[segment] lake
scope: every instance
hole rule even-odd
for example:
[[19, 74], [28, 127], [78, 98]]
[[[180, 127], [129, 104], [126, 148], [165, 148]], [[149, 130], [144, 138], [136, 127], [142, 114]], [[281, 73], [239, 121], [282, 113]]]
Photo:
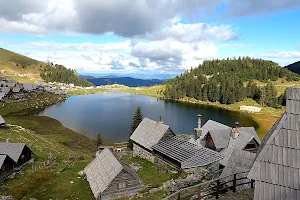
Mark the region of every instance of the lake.
[[241, 126], [253, 126], [258, 129], [257, 123], [251, 119], [249, 115], [237, 112], [229, 111], [214, 107], [202, 105], [185, 103], [167, 100], [160, 100], [156, 98], [126, 93], [114, 92], [105, 92], [105, 93], [77, 96], [73, 96], [62, 102], [47, 108], [38, 115], [43, 116], [47, 116], [59, 120], [65, 126], [79, 133], [94, 139], [96, 138], [98, 133], [101, 132], [106, 142], [118, 142], [127, 141], [130, 131], [130, 126], [132, 122], [133, 115], [138, 105], [142, 108], [143, 116], [157, 121], [160, 115], [165, 124], [169, 125], [176, 134], [193, 134], [193, 130], [197, 125], [197, 119], [196, 115], [199, 113], [203, 114], [202, 125], [209, 119], [211, 119], [233, 127], [237, 120]]

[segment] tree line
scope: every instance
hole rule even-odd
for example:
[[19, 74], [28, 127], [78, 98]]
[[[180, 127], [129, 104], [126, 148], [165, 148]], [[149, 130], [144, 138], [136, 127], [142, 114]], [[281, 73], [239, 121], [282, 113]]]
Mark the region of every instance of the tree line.
[[53, 65], [53, 63], [47, 63], [45, 67], [41, 70], [40, 75], [46, 82], [58, 82], [63, 83], [72, 84], [72, 83], [77, 86], [81, 86], [88, 87], [86, 86], [91, 86], [93, 85], [89, 82], [79, 77], [75, 70], [69, 69], [67, 68], [62, 65], [56, 65], [58, 64]]
[[[236, 102], [242, 101], [246, 98], [251, 98], [263, 105], [274, 107], [285, 104], [284, 97], [281, 96], [277, 99], [277, 92], [275, 87], [268, 81], [283, 78], [289, 80], [298, 80], [299, 76], [279, 66], [271, 61], [266, 61], [259, 59], [251, 59], [247, 57], [245, 58], [234, 59], [216, 60], [206, 61], [201, 65], [199, 67], [186, 72], [177, 77], [166, 82], [166, 88], [164, 92], [165, 98], [170, 99], [180, 99], [186, 97], [194, 98], [203, 101], [219, 102], [222, 104], [232, 104]], [[254, 83], [253, 79], [257, 79], [264, 82], [268, 82], [263, 88]], [[243, 84], [247, 82], [247, 86]]]

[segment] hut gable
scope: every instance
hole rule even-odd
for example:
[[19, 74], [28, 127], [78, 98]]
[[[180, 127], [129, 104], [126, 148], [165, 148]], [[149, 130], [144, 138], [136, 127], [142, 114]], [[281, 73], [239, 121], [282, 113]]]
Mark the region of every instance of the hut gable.
[[202, 126], [201, 131], [202, 129], [202, 137], [205, 137], [208, 132], [212, 130], [221, 129], [228, 129], [232, 128], [228, 126], [221, 123], [217, 122], [213, 120], [209, 120]]
[[286, 112], [277, 121], [264, 138], [261, 146], [258, 151], [254, 164], [248, 176], [249, 179], [255, 179], [255, 187], [254, 198], [255, 200], [270, 199], [300, 199], [299, 187], [300, 177], [300, 98], [300, 89], [290, 88], [286, 92], [286, 97], [287, 101], [286, 108]]
[[161, 158], [167, 162], [178, 168], [187, 169], [205, 166], [221, 160], [224, 157], [217, 152], [216, 152], [207, 148], [200, 148], [193, 144], [184, 140], [182, 140], [176, 137], [170, 137], [163, 140], [156, 144], [153, 148], [155, 155]]
[[156, 121], [146, 118], [145, 117], [133, 133], [130, 138], [131, 140], [145, 148], [151, 151], [151, 147], [156, 144], [165, 136], [175, 135], [174, 134], [168, 125], [163, 124], [161, 121]]
[[239, 132], [243, 132], [253, 135], [256, 142], [257, 142], [260, 146], [261, 142], [254, 127], [239, 127], [237, 128]]
[[0, 143], [0, 154], [3, 155], [7, 155], [14, 160], [17, 164], [17, 165], [21, 165], [25, 163], [27, 161], [31, 159], [31, 151], [25, 144], [21, 143], [2, 143], [4, 142]]
[[209, 135], [211, 138], [215, 148], [218, 149], [222, 149], [227, 148], [229, 143], [232, 130], [231, 128], [226, 128], [228, 129], [218, 129], [210, 130], [206, 136], [206, 142], [208, 142]]
[[142, 182], [135, 173], [128, 167], [124, 164], [119, 162], [115, 157], [110, 150], [106, 148], [84, 169], [86, 175], [92, 191], [96, 199], [100, 199], [104, 196], [110, 195], [114, 196], [116, 194], [124, 192], [124, 191], [129, 192], [135, 189], [137, 190], [144, 186]]
[[221, 153], [225, 158], [224, 159], [220, 161], [220, 164], [224, 166], [227, 166], [228, 161], [232, 153], [235, 149], [240, 150], [244, 149], [247, 145], [247, 144], [253, 140], [254, 136], [250, 134], [243, 132], [239, 132], [239, 134], [236, 138], [230, 137], [228, 148], [222, 150]]
[[[239, 178], [242, 176], [246, 175], [253, 165], [256, 155], [255, 153], [247, 152], [249, 151], [239, 150], [235, 149], [232, 153], [228, 161], [228, 163], [226, 167], [224, 168], [220, 177], [225, 179], [225, 182], [228, 181], [232, 180], [232, 177], [229, 175], [232, 175], [236, 173], [241, 173], [243, 174], [238, 174], [237, 178]], [[238, 180], [238, 184], [240, 184], [248, 181], [250, 180], [243, 179], [242, 180]], [[228, 184], [231, 185], [232, 183]], [[224, 178], [226, 177], [228, 177], [228, 178]]]
[[104, 149], [84, 170], [85, 173], [87, 177], [87, 181], [89, 182], [90, 186], [95, 198], [98, 198], [107, 188], [111, 183], [116, 176], [121, 172], [123, 168], [122, 166], [114, 156], [108, 149]]
[[3, 117], [0, 115], [0, 125], [5, 124], [6, 123]]
[[0, 181], [2, 181], [8, 178], [8, 176], [12, 174], [13, 172], [14, 167], [16, 164], [9, 156], [5, 155], [0, 155]]

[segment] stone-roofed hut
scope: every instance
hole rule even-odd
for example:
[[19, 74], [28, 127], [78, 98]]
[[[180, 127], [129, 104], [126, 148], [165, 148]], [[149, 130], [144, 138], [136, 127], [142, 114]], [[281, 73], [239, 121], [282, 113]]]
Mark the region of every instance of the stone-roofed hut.
[[93, 193], [95, 198], [100, 200], [107, 199], [115, 199], [121, 197], [128, 196], [136, 194], [140, 191], [144, 184], [139, 178], [136, 173], [124, 164], [119, 162], [112, 153], [109, 149], [104, 149], [84, 170], [91, 189]]
[[14, 168], [16, 164], [9, 156], [5, 155], [0, 155], [0, 182], [5, 180], [14, 172]]
[[209, 120], [201, 127], [202, 133], [202, 137], [205, 137], [208, 132], [212, 130], [223, 129], [228, 129], [232, 128], [228, 126], [221, 123], [217, 122], [213, 120]]
[[178, 169], [182, 169], [186, 171], [190, 171], [200, 167], [204, 167], [215, 163], [225, 157], [220, 154], [210, 149], [204, 147], [200, 148], [193, 144], [184, 140], [182, 140], [174, 136], [175, 137], [167, 137], [163, 138], [160, 142], [152, 147], [155, 155], [173, 166]]
[[149, 160], [154, 163], [155, 156], [153, 154], [152, 146], [156, 145], [159, 141], [165, 137], [170, 137], [175, 136], [175, 135], [169, 126], [164, 124], [161, 120], [157, 121], [152, 120], [145, 117], [133, 133], [130, 138], [133, 142], [133, 150], [134, 154]]
[[[256, 155], [257, 154], [253, 153], [247, 151], [234, 149], [228, 161], [228, 162], [227, 166], [223, 169], [222, 173], [220, 176], [226, 182], [227, 181], [233, 180], [233, 174], [237, 173], [241, 173], [242, 174], [238, 174], [236, 178], [238, 179], [247, 175], [253, 165]], [[237, 180], [237, 184], [245, 183], [250, 181], [246, 179], [241, 179], [243, 180]], [[232, 186], [232, 182], [226, 184], [229, 186]]]
[[284, 199], [300, 199], [300, 120], [300, 88], [288, 88], [286, 92], [286, 110], [269, 131], [264, 138], [260, 147], [257, 153], [255, 161], [248, 176], [249, 179], [255, 179], [255, 185], [254, 200], [258, 200], [273, 199], [277, 200]]
[[[251, 152], [256, 152], [261, 142], [260, 141], [255, 131], [255, 135], [254, 136], [252, 132], [247, 132], [247, 131], [252, 129], [244, 129], [234, 128], [233, 130], [232, 128], [232, 132], [228, 145], [228, 147], [220, 151], [221, 154], [225, 157], [224, 159], [220, 161], [220, 164], [224, 166], [227, 166], [229, 158], [234, 150], [243, 150]], [[254, 145], [254, 146], [252, 145], [253, 143]]]
[[22, 165], [31, 159], [32, 155], [32, 151], [25, 145], [27, 144], [19, 143], [8, 143], [0, 142], [0, 155], [7, 155], [11, 158], [13, 159], [16, 164], [16, 166], [20, 166]]

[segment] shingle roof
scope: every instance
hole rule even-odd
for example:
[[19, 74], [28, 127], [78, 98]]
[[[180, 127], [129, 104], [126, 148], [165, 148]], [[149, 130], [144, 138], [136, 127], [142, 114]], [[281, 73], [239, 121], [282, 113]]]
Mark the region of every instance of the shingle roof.
[[173, 159], [181, 164], [181, 168], [186, 169], [197, 167], [204, 166], [211, 164], [220, 160], [224, 157], [223, 156], [219, 154], [219, 153], [207, 148], [200, 148], [193, 144], [184, 140], [182, 140], [176, 137], [169, 137], [160, 141], [159, 143], [152, 147], [153, 149], [154, 150], [167, 156]]
[[203, 137], [209, 132], [207, 131], [218, 129], [227, 129], [232, 128], [228, 126], [218, 122], [212, 120], [208, 120], [202, 127], [201, 129], [202, 131], [202, 137]]
[[0, 116], [0, 124], [6, 123], [5, 122], [5, 121], [1, 115]]
[[214, 129], [209, 131], [210, 134], [213, 140], [214, 144], [217, 149], [220, 149], [227, 148], [229, 143], [232, 132], [232, 128], [229, 128], [225, 129]]
[[164, 135], [168, 130], [170, 128], [169, 126], [164, 124], [161, 122], [154, 121], [150, 119], [146, 118], [145, 117], [133, 133], [130, 138], [130, 139], [148, 149], [151, 150], [151, 147], [159, 142], [159, 141]]
[[22, 152], [25, 146], [25, 144], [21, 143], [8, 143], [0, 142], [0, 154], [3, 155], [7, 155], [11, 158], [17, 163]]
[[266, 199], [300, 199], [300, 154], [300, 89], [288, 88], [286, 92], [287, 103], [286, 106], [286, 111], [270, 130], [264, 138], [257, 154], [256, 160], [247, 178], [255, 179], [255, 191], [254, 198], [255, 200]]
[[236, 173], [241, 172], [245, 172], [250, 170], [253, 165], [256, 155], [257, 154], [249, 152], [247, 151], [234, 149], [228, 161], [228, 165], [224, 168], [222, 172], [221, 177], [223, 177]]
[[254, 127], [238, 127], [238, 131], [241, 132], [245, 132], [250, 134], [254, 136], [254, 139], [258, 142], [256, 143], [261, 144], [261, 142]]
[[123, 167], [111, 152], [109, 149], [104, 149], [84, 170], [85, 173], [87, 177], [87, 181], [89, 182], [90, 186], [95, 198], [98, 198], [101, 194], [110, 184], [118, 174], [122, 171]]
[[235, 149], [240, 150], [244, 149], [246, 146], [254, 137], [252, 134], [249, 134], [245, 132], [239, 132], [239, 136], [235, 138], [235, 139], [231, 137], [229, 143], [228, 148], [222, 150], [221, 153], [225, 158], [220, 161], [220, 164], [224, 165], [222, 166], [227, 166], [228, 161], [232, 153]]
[[9, 93], [11, 89], [8, 87], [3, 87], [1, 91], [3, 93], [8, 94]]

